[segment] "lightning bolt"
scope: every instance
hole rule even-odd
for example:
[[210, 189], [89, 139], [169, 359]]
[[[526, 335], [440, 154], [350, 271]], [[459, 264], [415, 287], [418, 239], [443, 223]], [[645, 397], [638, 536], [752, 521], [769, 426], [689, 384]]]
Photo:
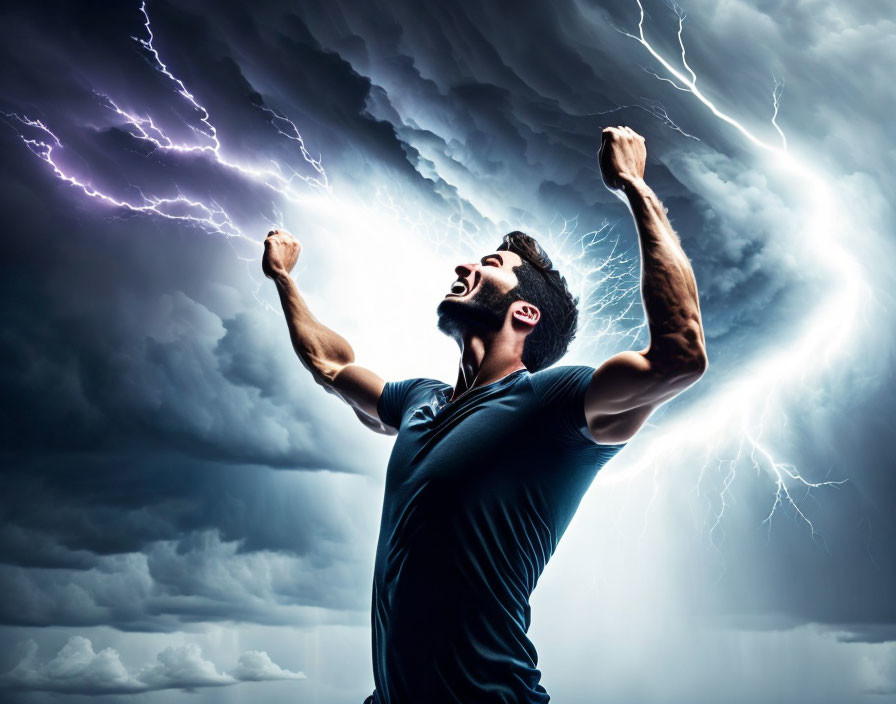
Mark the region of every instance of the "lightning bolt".
[[[814, 489], [838, 486], [848, 480], [812, 481], [804, 476], [792, 465], [778, 460], [763, 438], [773, 397], [795, 379], [804, 381], [810, 374], [817, 375], [846, 353], [853, 338], [854, 323], [869, 292], [856, 259], [835, 235], [844, 230], [836, 191], [822, 174], [788, 150], [786, 138], [777, 121], [783, 82], [776, 79], [772, 96], [774, 111], [771, 122], [782, 142], [779, 147], [762, 139], [714, 104], [697, 86], [697, 74], [688, 63], [683, 35], [685, 15], [676, 4], [671, 5], [678, 18], [678, 38], [681, 68], [677, 68], [657, 51], [644, 35], [645, 12], [641, 0], [636, 0], [640, 14], [637, 34], [617, 30], [641, 45], [665, 71], [665, 76], [654, 74], [656, 78], [692, 95], [719, 120], [733, 128], [751, 145], [768, 157], [769, 166], [803, 184], [808, 198], [805, 228], [800, 233], [808, 245], [801, 250], [807, 256], [815, 256], [817, 265], [828, 271], [830, 284], [828, 295], [806, 314], [801, 326], [785, 349], [752, 364], [739, 379], [732, 381], [717, 395], [674, 423], [664, 423], [664, 431], [625, 473], [630, 474], [668, 461], [683, 452], [681, 439], [692, 434], [695, 427], [705, 436], [725, 437], [733, 427], [741, 431], [737, 454], [731, 459], [717, 458], [720, 470], [726, 468], [718, 509], [710, 533], [711, 540], [720, 530], [737, 467], [744, 463], [770, 475], [775, 485], [775, 495], [768, 514], [762, 522], [770, 528], [777, 510], [788, 506], [796, 518], [807, 525], [814, 540], [819, 534], [794, 493], [798, 487], [807, 495]], [[623, 476], [610, 474], [603, 478], [609, 481], [624, 481]], [[707, 464], [703, 464], [697, 486], [698, 495]], [[830, 320], [842, 321], [842, 325], [831, 328]]]
[[197, 225], [208, 231], [257, 243], [243, 234], [224, 209], [214, 203], [207, 204], [180, 194], [172, 198], [166, 198], [145, 195], [138, 189], [139, 200], [131, 201], [114, 197], [95, 188], [69, 173], [57, 160], [53, 153], [64, 147], [58, 137], [41, 121], [14, 113], [2, 112], [7, 120], [32, 129], [37, 135], [30, 137], [20, 131], [21, 139], [31, 152], [50, 166], [57, 177], [75, 187], [88, 197], [99, 200], [109, 205], [128, 210], [136, 213], [153, 214], [166, 219], [186, 221]]
[[[147, 38], [131, 37], [142, 46], [152, 58], [156, 69], [176, 85], [178, 93], [188, 101], [199, 114], [203, 128], [197, 130], [209, 139], [209, 145], [187, 147], [174, 144], [160, 133], [165, 143], [150, 138], [138, 124], [139, 120], [113, 106], [116, 112], [126, 119], [129, 124], [137, 129], [138, 136], [149, 140], [158, 147], [182, 151], [209, 151], [218, 163], [264, 183], [286, 197], [295, 200], [297, 195], [291, 189], [293, 180], [297, 178], [310, 185], [323, 190], [330, 191], [329, 183], [320, 158], [314, 159], [306, 148], [304, 141], [295, 124], [285, 116], [266, 106], [258, 107], [271, 116], [271, 123], [279, 134], [297, 143], [304, 161], [311, 166], [317, 177], [303, 176], [291, 168], [289, 176], [284, 176], [281, 167], [275, 164], [275, 170], [252, 168], [228, 161], [223, 157], [216, 127], [212, 124], [208, 110], [200, 104], [180, 79], [171, 73], [153, 44], [154, 38], [145, 0], [141, 3], [140, 11], [143, 15]], [[147, 119], [155, 132], [159, 130]]]
[[[122, 108], [110, 97], [101, 93], [95, 93], [106, 107], [119, 118], [121, 124], [135, 140], [148, 144], [154, 151], [207, 157], [227, 170], [270, 189], [291, 202], [308, 201], [308, 186], [317, 193], [330, 194], [331, 188], [320, 158], [310, 154], [297, 127], [288, 117], [265, 105], [256, 106], [270, 116], [270, 123], [278, 134], [296, 143], [303, 161], [309, 168], [310, 174], [300, 173], [297, 169], [274, 162], [269, 168], [239, 163], [226, 157], [218, 132], [209, 112], [179, 78], [172, 73], [156, 49], [149, 15], [144, 1], [139, 9], [143, 16], [146, 38], [132, 37], [145, 50], [152, 66], [174, 85], [176, 93], [186, 100], [198, 116], [198, 126], [189, 125], [198, 140], [194, 143], [178, 142], [168, 134], [151, 115], [140, 116]], [[57, 178], [73, 186], [86, 196], [116, 208], [188, 223], [212, 234], [222, 235], [228, 239], [240, 239], [258, 247], [258, 240], [246, 235], [227, 211], [214, 200], [206, 201], [190, 197], [180, 192], [167, 197], [146, 194], [135, 186], [136, 197], [128, 198], [105, 191], [74, 173], [58, 155], [65, 150], [62, 140], [42, 120], [12, 112], [2, 112], [7, 122], [15, 127], [22, 141], [33, 154], [48, 164]], [[274, 217], [279, 217], [276, 207], [272, 206]]]
[[[683, 130], [671, 117], [662, 103], [653, 99], [642, 97], [643, 104], [636, 104], [619, 106], [605, 111], [600, 111], [589, 114], [594, 116], [611, 114], [626, 109], [636, 109], [643, 110], [657, 119], [665, 126], [679, 133], [685, 137], [700, 142], [699, 138]], [[656, 77], [661, 78], [654, 73], [647, 71]]]
[[635, 344], [646, 335], [647, 323], [640, 311], [640, 265], [634, 245], [623, 246], [621, 237], [607, 221], [595, 229], [577, 236], [578, 218], [559, 218], [562, 224], [559, 232], [548, 229], [547, 238], [559, 270], [564, 272], [572, 291], [580, 301], [580, 322], [578, 336], [581, 342], [593, 349], [609, 345], [614, 346]]

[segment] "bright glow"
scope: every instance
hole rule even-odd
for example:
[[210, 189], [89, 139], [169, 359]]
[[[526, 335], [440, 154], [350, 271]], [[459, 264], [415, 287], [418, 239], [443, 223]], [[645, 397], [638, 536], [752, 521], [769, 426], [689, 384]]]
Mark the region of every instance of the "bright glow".
[[[854, 341], [854, 322], [869, 294], [857, 260], [836, 234], [850, 229], [840, 215], [849, 210], [838, 200], [838, 192], [821, 170], [788, 150], [785, 136], [776, 122], [782, 83], [776, 80], [773, 94], [774, 112], [771, 123], [783, 141], [781, 148], [765, 142], [710, 101], [697, 86], [697, 75], [688, 63], [683, 36], [684, 15], [677, 6], [673, 6], [679, 20], [678, 35], [683, 70], [677, 69], [646, 40], [644, 29], [645, 13], [641, 0], [636, 0], [640, 13], [637, 34], [622, 32], [643, 46], [671, 78], [657, 77], [694, 96], [717, 118], [732, 127], [766, 156], [768, 168], [799, 182], [808, 199], [803, 207], [805, 226], [797, 235], [796, 246], [809, 267], [824, 272], [830, 285], [828, 291], [794, 328], [791, 340], [777, 351], [753, 361], [719, 393], [672, 422], [664, 419], [662, 432], [651, 435], [649, 447], [642, 448], [641, 455], [598, 476], [601, 482], [628, 481], [630, 474], [670, 462], [670, 458], [693, 452], [695, 442], [703, 447], [704, 465], [700, 479], [713, 456], [721, 467], [727, 469], [711, 534], [719, 529], [727, 504], [727, 493], [740, 462], [746, 460], [758, 472], [766, 470], [777, 485], [774, 499], [764, 523], [770, 524], [777, 510], [784, 505], [791, 507], [797, 517], [807, 524], [814, 539], [818, 533], [793, 494], [797, 487], [807, 493], [812, 489], [840, 484], [844, 481], [809, 481], [793, 466], [775, 458], [775, 452], [763, 440], [778, 393], [812, 377], [817, 379], [831, 364], [845, 357]], [[740, 433], [734, 458], [718, 458], [716, 450], [731, 440], [732, 429]]]

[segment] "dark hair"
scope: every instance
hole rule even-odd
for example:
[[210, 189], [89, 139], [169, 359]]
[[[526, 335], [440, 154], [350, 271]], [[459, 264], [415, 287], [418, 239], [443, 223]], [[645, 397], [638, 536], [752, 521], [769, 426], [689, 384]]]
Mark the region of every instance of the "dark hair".
[[576, 333], [578, 320], [577, 299], [570, 292], [565, 278], [555, 269], [549, 257], [533, 237], [521, 232], [515, 231], [504, 236], [498, 251], [504, 250], [514, 252], [524, 261], [513, 269], [520, 283], [513, 291], [518, 300], [523, 300], [537, 307], [541, 315], [540, 319], [526, 339], [523, 351], [522, 362], [530, 372], [535, 372], [550, 366], [565, 354]]

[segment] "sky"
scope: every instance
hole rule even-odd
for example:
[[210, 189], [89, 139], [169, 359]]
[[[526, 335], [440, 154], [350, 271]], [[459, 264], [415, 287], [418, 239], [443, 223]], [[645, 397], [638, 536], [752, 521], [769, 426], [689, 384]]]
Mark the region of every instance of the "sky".
[[358, 704], [372, 691], [369, 618], [371, 573], [391, 437], [372, 434], [340, 401], [315, 384], [293, 354], [274, 288], [260, 273], [261, 240], [273, 226], [291, 230], [304, 246], [294, 276], [316, 316], [351, 341], [358, 361], [391, 381], [418, 376], [455, 380], [458, 349], [436, 330], [435, 307], [454, 279], [453, 266], [493, 250], [505, 232], [521, 229], [537, 237], [580, 295], [580, 331], [563, 363], [593, 364], [648, 342], [638, 291], [638, 245], [628, 209], [602, 183], [596, 157], [603, 126], [627, 124], [647, 138], [647, 181], [661, 198], [697, 276], [710, 368], [697, 385], [655, 413], [642, 431], [597, 476], [532, 596], [532, 628], [544, 686], [558, 704], [594, 702], [896, 702], [896, 483], [891, 428], [896, 402], [893, 346], [896, 243], [892, 65], [896, 65], [896, 23], [888, 3], [799, 1], [470, 3], [442, 2], [190, 2], [6, 3], [0, 20], [0, 183], [5, 225], [0, 240], [0, 386], [3, 398], [0, 560], [0, 685], [4, 702], [189, 701]]

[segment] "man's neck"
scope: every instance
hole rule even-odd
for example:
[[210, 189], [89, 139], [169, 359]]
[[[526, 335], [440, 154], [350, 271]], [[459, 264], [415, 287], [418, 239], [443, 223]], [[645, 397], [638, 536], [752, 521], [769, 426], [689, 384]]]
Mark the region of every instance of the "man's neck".
[[501, 331], [492, 336], [488, 337], [477, 334], [469, 334], [464, 337], [461, 347], [461, 356], [457, 382], [450, 401], [454, 400], [462, 394], [474, 388], [495, 382], [515, 371], [526, 368], [521, 360], [522, 350], [522, 341], [516, 340], [505, 335]]

